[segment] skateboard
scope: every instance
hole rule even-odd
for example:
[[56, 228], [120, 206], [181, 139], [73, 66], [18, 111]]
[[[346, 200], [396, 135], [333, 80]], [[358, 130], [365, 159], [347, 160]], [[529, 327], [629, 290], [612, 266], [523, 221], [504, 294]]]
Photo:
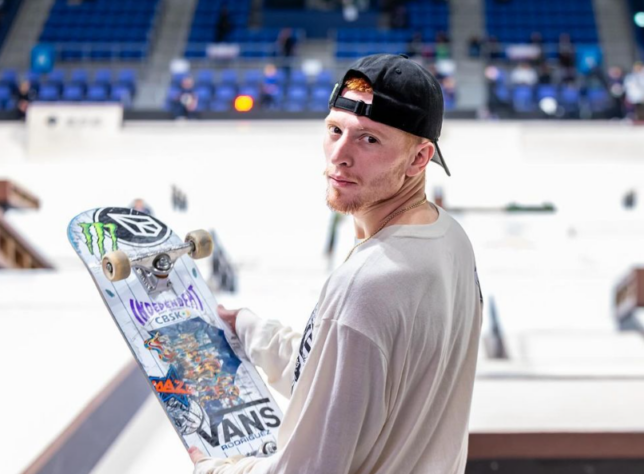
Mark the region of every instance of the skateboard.
[[112, 207], [88, 210], [73, 218], [68, 227], [69, 241], [89, 271], [110, 313], [185, 447], [196, 446], [209, 456], [223, 458], [235, 455], [267, 456], [275, 452], [277, 430], [282, 420], [282, 414], [262, 379], [248, 359], [239, 340], [217, 316], [217, 302], [199, 272], [193, 260], [208, 257], [213, 251], [212, 235], [203, 230], [191, 231], [183, 241], [166, 225], [157, 218], [132, 209]]

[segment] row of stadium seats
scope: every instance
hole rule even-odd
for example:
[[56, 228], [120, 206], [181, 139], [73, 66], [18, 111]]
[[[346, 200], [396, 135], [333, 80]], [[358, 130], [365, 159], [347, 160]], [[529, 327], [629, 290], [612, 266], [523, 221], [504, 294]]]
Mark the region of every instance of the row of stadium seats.
[[[113, 87], [110, 91], [107, 87], [99, 85], [91, 85], [85, 92], [81, 86], [71, 84], [65, 85], [61, 91], [53, 85], [47, 83], [41, 85], [37, 93], [37, 101], [44, 102], [55, 102], [59, 101], [70, 102], [117, 102], [123, 104], [125, 108], [131, 107], [133, 98], [129, 88], [122, 86]], [[0, 85], [0, 110], [12, 110], [15, 106], [15, 99], [9, 87]]]
[[[242, 72], [234, 69], [224, 69], [216, 73], [213, 69], [197, 70], [193, 75], [189, 73], [174, 74], [172, 78], [172, 85], [178, 87], [184, 77], [188, 76], [193, 77], [196, 86], [204, 86], [209, 87], [221, 85], [235, 85], [239, 84], [250, 85], [257, 85], [265, 82], [267, 79], [263, 72], [258, 69], [249, 69]], [[274, 75], [271, 75], [270, 80], [275, 83], [281, 85], [288, 83], [292, 85], [332, 85], [334, 82], [334, 77], [332, 72], [327, 70], [320, 71], [317, 75], [312, 76], [308, 76], [302, 71], [298, 69], [294, 69], [288, 74], [282, 69], [277, 69]]]
[[[232, 105], [235, 98], [240, 95], [251, 96], [256, 102], [262, 100], [262, 89], [260, 85], [244, 85], [238, 86], [230, 84], [222, 84], [213, 89], [205, 86], [198, 86], [192, 91], [197, 100], [197, 111], [212, 110], [228, 110]], [[308, 108], [312, 104], [322, 104], [328, 108], [328, 100], [332, 90], [332, 86], [324, 85], [314, 85], [310, 87], [299, 84], [285, 86], [277, 85], [270, 91], [271, 103], [277, 106], [283, 103], [297, 104], [303, 108]], [[181, 95], [182, 91], [179, 87], [171, 87], [168, 92], [166, 104], [166, 108], [170, 110], [173, 102]]]
[[93, 79], [89, 71], [81, 68], [77, 68], [68, 73], [59, 69], [55, 69], [48, 74], [40, 74], [33, 72], [28, 72], [22, 76], [14, 69], [9, 69], [3, 70], [0, 74], [0, 84], [12, 87], [18, 87], [21, 78], [28, 80], [33, 85], [38, 85], [45, 82], [51, 84], [62, 85], [66, 83], [75, 84], [86, 86], [91, 83], [98, 84], [102, 84], [110, 87], [117, 85], [128, 85], [134, 92], [137, 80], [135, 71], [131, 69], [122, 69], [115, 71], [108, 69], [98, 69], [93, 74]]
[[78, 5], [69, 4], [64, 0], [56, 0], [50, 11], [49, 16], [41, 32], [39, 39], [41, 43], [54, 44], [59, 58], [63, 60], [105, 60], [109, 59], [132, 60], [140, 60], [147, 56], [160, 0], [96, 0]]
[[[261, 29], [237, 29], [228, 34], [225, 41], [229, 43], [239, 44], [240, 50], [238, 55], [242, 58], [269, 58], [279, 56], [279, 50], [277, 42], [281, 29], [273, 28], [263, 28]], [[193, 25], [190, 41], [187, 44], [184, 54], [186, 58], [203, 58], [207, 56], [207, 49], [210, 44], [214, 42], [214, 36], [215, 32], [212, 26], [206, 28], [202, 27], [197, 28]], [[293, 31], [296, 42], [301, 39], [298, 31]]]
[[408, 43], [393, 43], [389, 44], [375, 43], [359, 43], [355, 44], [347, 43], [337, 43], [335, 56], [339, 59], [356, 59], [368, 55], [381, 53], [396, 54], [406, 54], [408, 51]]
[[81, 101], [96, 102], [121, 102], [126, 108], [131, 106], [136, 92], [136, 76], [133, 70], [127, 69], [113, 71], [106, 69], [97, 70], [91, 80], [89, 72], [83, 69], [74, 70], [68, 75], [61, 70], [55, 70], [45, 76], [31, 72], [21, 75], [17, 71], [10, 69], [3, 71], [0, 75], [0, 109], [7, 110], [14, 108], [15, 95], [18, 90], [21, 80], [27, 80], [34, 91], [38, 101], [60, 101], [77, 102]]
[[502, 43], [529, 42], [531, 32], [540, 32], [545, 42], [557, 42], [561, 33], [569, 33], [573, 42], [592, 44], [598, 43], [597, 31], [592, 4], [592, 0], [576, 0], [572, 1], [550, 0], [528, 0], [501, 2], [494, 0], [485, 0], [485, 15], [487, 34], [496, 38]]
[[222, 32], [228, 35], [235, 31], [244, 31], [248, 25], [248, 19], [250, 11], [250, 0], [239, 0], [234, 2], [218, 0], [199, 0], [195, 10], [188, 39], [188, 44], [203, 43], [210, 43], [215, 42], [216, 38], [217, 28], [223, 10], [227, 16], [228, 24], [228, 31]]
[[433, 29], [421, 29], [417, 30], [411, 29], [380, 30], [376, 29], [346, 29], [338, 29], [336, 36], [336, 41], [340, 43], [398, 43], [411, 41], [415, 35], [420, 33], [424, 42], [434, 42], [437, 37]]
[[519, 113], [531, 114], [538, 111], [544, 99], [553, 99], [566, 113], [573, 114], [578, 113], [581, 105], [586, 104], [591, 112], [602, 112], [611, 107], [612, 99], [608, 92], [603, 88], [593, 88], [583, 91], [575, 85], [558, 86], [545, 84], [536, 86], [520, 85], [511, 87], [501, 82], [494, 86], [494, 93], [497, 99], [505, 103], [511, 104], [514, 110]]
[[[240, 75], [229, 73], [233, 70], [222, 71], [218, 81], [213, 81], [212, 71], [206, 70], [196, 72], [194, 81], [182, 82], [183, 78], [193, 76], [176, 75], [167, 93], [165, 105], [166, 109], [172, 111], [183, 101], [182, 96], [187, 94], [197, 99], [197, 111], [226, 111], [232, 108], [234, 100], [239, 96], [250, 96], [264, 108], [270, 108], [274, 110], [300, 111], [304, 110], [321, 111], [328, 109], [328, 100], [333, 89], [333, 77], [329, 71], [324, 71], [314, 78], [308, 78], [300, 71], [293, 71], [287, 82], [285, 77], [279, 79], [275, 77], [265, 78], [258, 71], [250, 70]], [[445, 93], [446, 109], [451, 110], [455, 106], [453, 93]], [[239, 83], [235, 82], [235, 78], [247, 81]]]
[[432, 29], [436, 32], [449, 30], [449, 2], [430, 2], [418, 0], [407, 4], [408, 26], [414, 29], [421, 29], [428, 28]]

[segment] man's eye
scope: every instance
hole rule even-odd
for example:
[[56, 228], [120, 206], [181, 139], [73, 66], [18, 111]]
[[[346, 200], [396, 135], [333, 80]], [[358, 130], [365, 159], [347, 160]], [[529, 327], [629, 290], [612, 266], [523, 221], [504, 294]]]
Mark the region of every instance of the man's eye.
[[329, 129], [332, 134], [340, 134], [341, 132], [341, 130], [336, 126], [330, 126]]
[[374, 144], [378, 143], [378, 140], [375, 138], [371, 136], [366, 136], [367, 143]]

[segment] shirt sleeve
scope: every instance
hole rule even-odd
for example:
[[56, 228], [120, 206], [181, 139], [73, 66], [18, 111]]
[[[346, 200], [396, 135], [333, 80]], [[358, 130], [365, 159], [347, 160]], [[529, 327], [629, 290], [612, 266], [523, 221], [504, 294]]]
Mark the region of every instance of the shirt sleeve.
[[347, 474], [356, 472], [369, 456], [374, 447], [387, 417], [386, 386], [386, 359], [378, 346], [364, 335], [335, 321], [322, 321], [316, 333], [316, 341], [296, 387], [281, 427], [278, 442], [278, 452], [270, 458], [248, 458], [214, 463], [212, 470], [200, 471], [215, 474]]
[[253, 365], [260, 368], [266, 373], [269, 384], [285, 397], [290, 399], [291, 393], [291, 388], [297, 355], [297, 347], [301, 338], [301, 334], [275, 320], [263, 320], [247, 309], [242, 309], [238, 314], [236, 322], [236, 331], [243, 346], [246, 354]]

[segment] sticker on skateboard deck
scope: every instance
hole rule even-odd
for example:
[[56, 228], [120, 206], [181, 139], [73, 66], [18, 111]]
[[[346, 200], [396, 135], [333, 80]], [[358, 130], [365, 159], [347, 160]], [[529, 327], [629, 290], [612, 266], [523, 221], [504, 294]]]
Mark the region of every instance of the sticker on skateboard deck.
[[217, 303], [192, 260], [208, 256], [212, 251], [212, 238], [204, 231], [189, 232], [184, 243], [166, 224], [151, 216], [128, 208], [100, 208], [81, 213], [69, 222], [68, 238], [89, 271], [106, 305], [186, 448], [194, 445], [210, 456], [223, 458], [235, 455], [270, 455], [276, 450], [276, 433], [282, 419], [282, 414], [257, 371], [248, 360], [238, 339], [216, 315]]

